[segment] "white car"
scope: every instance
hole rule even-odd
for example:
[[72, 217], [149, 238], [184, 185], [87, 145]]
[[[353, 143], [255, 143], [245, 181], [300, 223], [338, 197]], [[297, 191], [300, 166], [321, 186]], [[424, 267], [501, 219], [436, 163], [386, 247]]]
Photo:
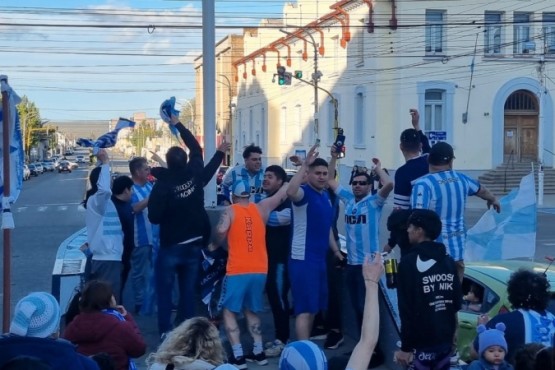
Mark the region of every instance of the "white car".
[[79, 163], [85, 163], [85, 157], [82, 155], [77, 155], [76, 158], [76, 162]]

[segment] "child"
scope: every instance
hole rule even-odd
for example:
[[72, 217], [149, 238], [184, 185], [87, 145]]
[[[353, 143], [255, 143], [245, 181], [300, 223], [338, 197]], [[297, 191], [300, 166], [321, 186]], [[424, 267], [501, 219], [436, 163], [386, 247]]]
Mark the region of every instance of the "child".
[[477, 312], [480, 312], [482, 307], [481, 300], [482, 293], [480, 293], [480, 289], [477, 285], [473, 284], [471, 284], [469, 292], [464, 296], [463, 295], [463, 299], [466, 303], [469, 310]]
[[504, 336], [505, 326], [503, 323], [498, 323], [494, 329], [488, 329], [483, 325], [479, 325], [477, 329], [478, 333], [479, 353], [480, 358], [472, 362], [466, 370], [513, 370], [513, 366], [505, 361], [505, 356], [507, 352], [507, 343]]

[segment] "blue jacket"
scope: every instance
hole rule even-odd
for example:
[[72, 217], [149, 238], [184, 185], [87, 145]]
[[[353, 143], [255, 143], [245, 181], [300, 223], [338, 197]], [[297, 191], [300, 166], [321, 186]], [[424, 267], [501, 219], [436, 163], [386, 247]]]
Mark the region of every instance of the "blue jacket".
[[[468, 366], [467, 370], [492, 370], [494, 369], [493, 365], [487, 362], [482, 358], [479, 359], [474, 361]], [[508, 362], [504, 361], [503, 363], [499, 365], [498, 370], [513, 370], [513, 367]]]
[[51, 365], [53, 370], [99, 370], [98, 365], [91, 359], [76, 352], [76, 346], [65, 340], [61, 339], [22, 337], [13, 335], [5, 335], [0, 337], [0, 368], [7, 362], [16, 357], [24, 355], [36, 357], [46, 362]]

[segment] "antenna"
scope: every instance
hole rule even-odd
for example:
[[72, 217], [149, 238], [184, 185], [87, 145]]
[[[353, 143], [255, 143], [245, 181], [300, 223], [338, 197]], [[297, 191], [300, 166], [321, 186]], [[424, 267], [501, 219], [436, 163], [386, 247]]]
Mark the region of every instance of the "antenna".
[[555, 262], [555, 258], [550, 256], [545, 256], [545, 259], [549, 261], [550, 262], [546, 269], [545, 270], [543, 274], [546, 276], [547, 276], [546, 274], [549, 269], [554, 262]]

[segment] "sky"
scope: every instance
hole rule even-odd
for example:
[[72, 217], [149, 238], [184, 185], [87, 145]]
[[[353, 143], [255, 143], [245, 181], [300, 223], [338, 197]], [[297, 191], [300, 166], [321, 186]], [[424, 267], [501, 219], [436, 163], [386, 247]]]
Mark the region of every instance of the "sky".
[[[175, 95], [178, 101], [194, 98], [194, 58], [202, 54], [202, 0], [124, 0], [120, 1], [74, 0], [2, 0], [0, 11], [0, 73], [8, 76], [10, 86], [21, 96], [26, 96], [38, 106], [43, 120], [106, 120], [119, 117], [129, 117], [135, 112], [146, 112], [149, 117], [158, 118], [158, 109], [163, 100]], [[242, 27], [257, 26], [262, 18], [280, 18], [285, 0], [246, 0], [240, 1], [216, 0], [216, 41], [231, 33], [242, 34]], [[170, 26], [187, 26], [180, 30]]]

